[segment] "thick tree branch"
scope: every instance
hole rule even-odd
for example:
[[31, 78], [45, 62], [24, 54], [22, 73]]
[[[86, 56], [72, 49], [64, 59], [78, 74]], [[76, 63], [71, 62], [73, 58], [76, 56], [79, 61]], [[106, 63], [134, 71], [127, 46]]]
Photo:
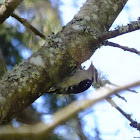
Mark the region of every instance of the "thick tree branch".
[[62, 29], [62, 31], [57, 34], [53, 34], [48, 37], [46, 42], [44, 46], [37, 51], [39, 52], [34, 53], [30, 58], [14, 68], [10, 73], [6, 73], [0, 83], [0, 124], [6, 124], [12, 119], [20, 112], [32, 103], [36, 99], [41, 95], [49, 90], [53, 86], [70, 73], [71, 73], [74, 68], [79, 65], [90, 57], [93, 53], [99, 46], [100, 42], [96, 37], [108, 30], [122, 9], [127, 0], [120, 0], [122, 1], [114, 0], [97, 0], [99, 1], [93, 0], [88, 0], [84, 5], [79, 12], [69, 24]]
[[54, 114], [49, 120], [49, 122], [48, 124], [42, 123], [40, 123], [36, 125], [26, 126], [22, 126], [19, 128], [12, 128], [9, 126], [5, 126], [0, 128], [0, 139], [12, 140], [11, 139], [11, 137], [14, 137], [14, 140], [20, 139], [22, 138], [26, 139], [25, 138], [37, 140], [42, 138], [49, 134], [55, 127], [63, 123], [68, 120], [74, 116], [79, 112], [88, 108], [92, 106], [99, 101], [107, 98], [114, 93], [122, 91], [132, 87], [138, 86], [140, 85], [140, 81], [137, 81], [130, 84], [125, 85], [121, 87], [113, 88], [112, 89], [107, 87], [105, 87], [95, 91], [92, 99], [84, 99], [76, 101], [65, 107], [59, 111]]
[[20, 3], [24, 0], [5, 0], [5, 3], [1, 4], [0, 7], [0, 24], [2, 24], [13, 12], [18, 6], [19, 4], [20, 6]]

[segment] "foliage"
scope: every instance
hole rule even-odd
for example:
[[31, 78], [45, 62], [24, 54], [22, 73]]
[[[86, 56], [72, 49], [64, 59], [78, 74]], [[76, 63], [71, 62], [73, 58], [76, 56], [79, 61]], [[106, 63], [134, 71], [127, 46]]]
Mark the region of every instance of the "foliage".
[[[4, 24], [0, 25], [0, 39], [1, 37], [0, 43], [0, 47], [5, 61], [8, 66], [13, 66], [21, 61], [22, 58], [21, 57], [19, 54], [18, 47], [20, 47], [21, 43], [23, 45], [21, 42], [22, 38], [22, 34], [18, 32], [17, 32], [15, 28], [11, 28], [11, 26], [7, 24]], [[16, 44], [18, 45], [14, 45], [12, 42], [12, 40], [13, 40], [16, 39], [18, 43]]]

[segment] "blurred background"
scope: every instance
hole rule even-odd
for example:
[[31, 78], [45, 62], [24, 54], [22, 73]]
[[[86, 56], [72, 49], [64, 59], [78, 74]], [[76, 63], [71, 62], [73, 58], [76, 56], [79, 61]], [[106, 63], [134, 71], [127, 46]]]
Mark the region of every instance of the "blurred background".
[[[56, 140], [128, 140], [139, 139], [133, 137], [140, 137], [140, 135], [138, 131], [130, 126], [128, 121], [114, 108], [110, 104], [104, 100], [90, 108], [82, 112], [78, 113], [75, 117], [54, 129], [53, 133], [49, 139]], [[61, 30], [62, 26], [66, 25], [74, 16], [80, 9], [80, 7], [84, 4], [85, 0], [29, 0], [24, 2], [15, 10], [15, 14], [16, 14], [25, 19], [47, 37], [52, 32], [56, 33]], [[9, 17], [4, 23], [0, 25], [0, 50], [8, 69], [12, 69], [14, 65], [19, 64], [23, 60], [29, 58], [33, 52], [35, 52], [43, 45], [45, 41], [41, 38], [37, 36], [31, 31], [25, 27], [18, 21], [14, 17]], [[109, 80], [113, 83], [118, 85], [122, 85], [140, 79], [140, 56], [129, 52], [124, 51], [120, 49], [107, 46], [103, 46], [95, 52], [91, 58], [95, 66], [101, 74], [105, 76]], [[54, 113], [62, 108], [68, 104], [67, 98], [71, 102], [75, 100], [79, 100], [83, 98], [89, 98], [93, 96], [95, 88], [91, 87], [90, 89], [83, 93], [75, 95], [68, 95], [67, 97], [62, 95], [51, 95], [47, 93], [43, 95], [38, 99], [29, 107], [15, 119], [10, 124], [17, 128], [24, 124], [33, 124], [41, 121], [48, 122], [50, 118]], [[115, 96], [114, 100], [118, 105], [128, 113], [132, 114], [132, 118], [140, 123], [140, 113], [139, 109], [140, 105], [140, 88], [134, 88], [138, 93], [134, 93], [127, 91], [121, 93], [122, 97], [123, 95], [127, 101], [126, 102], [116, 97]], [[116, 27], [120, 25], [126, 25], [126, 24], [136, 20], [140, 17], [140, 0], [128, 0], [128, 2], [118, 17], [115, 21], [111, 28], [112, 30]], [[112, 42], [118, 43], [122, 45], [134, 48], [140, 51], [140, 31], [136, 31], [131, 33], [124, 35], [111, 39]], [[23, 120], [22, 121], [22, 117], [25, 119], [27, 114], [27, 120]], [[82, 64], [87, 66], [87, 63]], [[48, 139], [47, 136], [44, 140]], [[1, 3], [4, 0], [0, 0]]]

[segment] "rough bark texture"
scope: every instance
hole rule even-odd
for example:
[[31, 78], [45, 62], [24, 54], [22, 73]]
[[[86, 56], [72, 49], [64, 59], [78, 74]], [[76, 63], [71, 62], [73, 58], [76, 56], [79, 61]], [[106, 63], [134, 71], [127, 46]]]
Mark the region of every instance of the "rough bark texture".
[[5, 0], [5, 3], [3, 4], [1, 4], [0, 9], [0, 24], [4, 22], [12, 13], [23, 0]]
[[100, 44], [100, 39], [99, 41], [97, 37], [105, 31], [107, 31], [112, 24], [115, 19], [122, 9], [127, 0], [88, 0], [81, 9], [79, 13], [75, 16], [73, 20], [64, 27], [63, 27], [62, 31], [57, 34], [53, 34], [48, 37], [44, 46], [43, 46], [26, 61], [15, 67], [12, 72], [6, 73], [0, 83], [0, 124], [6, 124], [12, 119], [20, 112], [32, 103], [36, 99], [45, 92], [56, 83], [58, 82], [74, 69], [77, 66], [89, 58]]

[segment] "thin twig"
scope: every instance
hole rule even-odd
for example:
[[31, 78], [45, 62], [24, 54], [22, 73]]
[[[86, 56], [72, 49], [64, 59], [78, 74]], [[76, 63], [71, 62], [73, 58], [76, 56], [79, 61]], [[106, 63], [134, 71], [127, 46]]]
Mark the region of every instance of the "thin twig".
[[78, 124], [77, 123], [78, 132], [77, 133], [81, 140], [87, 140], [87, 139], [83, 131], [81, 121], [79, 117], [78, 119], [78, 114], [76, 119]]
[[135, 53], [140, 55], [140, 51], [136, 50], [137, 49], [127, 47], [125, 46], [119, 45], [119, 44], [108, 41], [104, 41], [104, 45], [106, 46], [109, 45], [110, 46], [119, 48], [125, 50], [123, 51], [127, 51]]
[[17, 15], [13, 13], [10, 15], [13, 17], [23, 24], [26, 28], [31, 30], [34, 34], [39, 36], [40, 37], [45, 40], [46, 38], [44, 34], [43, 34], [30, 24], [26, 19], [22, 18]]
[[140, 131], [140, 123], [138, 123], [132, 119], [130, 114], [125, 113], [115, 102], [110, 98], [112, 97], [108, 97], [106, 100], [114, 107], [127, 119], [131, 122], [130, 125], [131, 126], [135, 128], [138, 128], [136, 129]]
[[[118, 87], [122, 87], [120, 86], [115, 84], [108, 81], [107, 83], [113, 86]], [[126, 90], [134, 93], [139, 93], [137, 91], [130, 89], [126, 89]]]
[[117, 93], [115, 93], [116, 96], [121, 99], [125, 101], [126, 102], [128, 101], [123, 97]]

